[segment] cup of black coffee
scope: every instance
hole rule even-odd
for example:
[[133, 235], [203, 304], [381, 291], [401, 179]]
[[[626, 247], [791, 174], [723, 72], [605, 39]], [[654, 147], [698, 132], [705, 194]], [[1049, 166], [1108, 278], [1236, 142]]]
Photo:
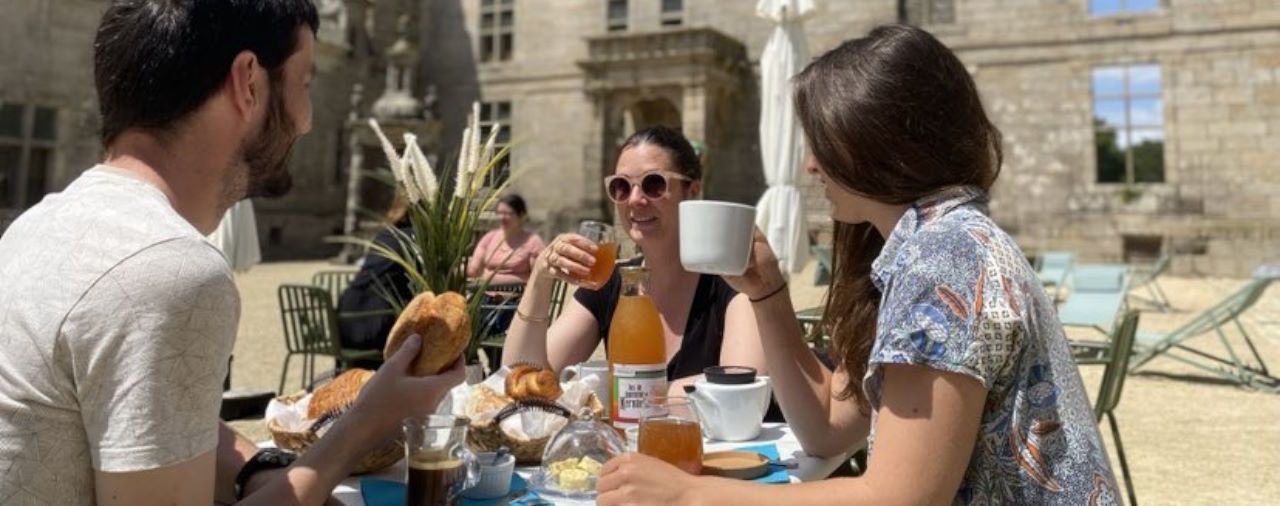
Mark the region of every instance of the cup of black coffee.
[[440, 415], [434, 415], [424, 418], [408, 418], [403, 423], [405, 439], [407, 475], [406, 480], [406, 506], [447, 506], [458, 505], [461, 491], [476, 484], [479, 478], [479, 463], [465, 445], [467, 419]]

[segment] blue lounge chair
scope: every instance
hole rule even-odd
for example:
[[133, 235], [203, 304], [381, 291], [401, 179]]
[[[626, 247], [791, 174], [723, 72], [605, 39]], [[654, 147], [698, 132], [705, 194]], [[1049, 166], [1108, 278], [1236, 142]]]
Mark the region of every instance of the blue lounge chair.
[[[1163, 355], [1204, 370], [1234, 383], [1280, 394], [1280, 379], [1270, 373], [1258, 352], [1251, 338], [1240, 323], [1239, 317], [1259, 300], [1266, 289], [1278, 277], [1270, 275], [1263, 277], [1256, 277], [1235, 292], [1197, 315], [1180, 327], [1166, 334], [1139, 332], [1138, 336], [1140, 347], [1129, 370], [1135, 371], [1158, 356]], [[1186, 341], [1211, 332], [1216, 335], [1226, 352], [1226, 356], [1215, 355], [1186, 345]], [[1230, 343], [1223, 329], [1232, 323], [1247, 346], [1256, 364], [1245, 362]]]
[[832, 260], [832, 246], [824, 246], [812, 245], [811, 252], [817, 260], [817, 265], [814, 275], [814, 286], [830, 285], [831, 280], [831, 274], [833, 269]]
[[1172, 309], [1170, 302], [1158, 283], [1158, 277], [1167, 270], [1171, 261], [1170, 255], [1163, 251], [1155, 262], [1148, 266], [1134, 269], [1129, 288], [1133, 290], [1145, 288], [1148, 296], [1131, 295], [1132, 298], [1150, 305], [1160, 312], [1167, 312]]
[[1071, 291], [1058, 310], [1060, 321], [1067, 326], [1082, 326], [1094, 328], [1104, 334], [1109, 333], [1115, 324], [1117, 316], [1124, 305], [1127, 291], [1127, 277], [1128, 267], [1123, 265], [1100, 264], [1098, 265], [1080, 265], [1071, 270], [1070, 281]]
[[1060, 288], [1064, 283], [1071, 269], [1074, 258], [1074, 253], [1067, 251], [1044, 251], [1036, 256], [1036, 271], [1044, 287], [1052, 287], [1055, 301], [1060, 298]]

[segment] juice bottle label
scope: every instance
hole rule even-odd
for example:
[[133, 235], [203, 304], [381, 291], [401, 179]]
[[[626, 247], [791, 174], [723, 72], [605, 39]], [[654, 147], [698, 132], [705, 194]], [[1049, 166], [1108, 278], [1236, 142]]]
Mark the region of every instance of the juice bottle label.
[[637, 424], [641, 418], [647, 414], [646, 402], [654, 395], [665, 395], [667, 390], [666, 365], [662, 363], [656, 364], [613, 364], [611, 392], [611, 413], [614, 424], [619, 426]]

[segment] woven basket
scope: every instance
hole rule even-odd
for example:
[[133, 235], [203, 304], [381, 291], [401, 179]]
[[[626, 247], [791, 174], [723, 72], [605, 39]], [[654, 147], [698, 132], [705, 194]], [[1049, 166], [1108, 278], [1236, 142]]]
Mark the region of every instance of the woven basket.
[[[362, 458], [352, 470], [352, 474], [364, 474], [378, 471], [398, 462], [404, 455], [403, 437], [399, 436], [376, 448]], [[301, 454], [305, 452], [313, 443], [319, 439], [313, 431], [290, 431], [278, 425], [272, 418], [267, 424], [268, 429], [277, 447]], [[303, 394], [295, 394], [276, 398], [282, 403], [290, 404], [302, 398]]]
[[[532, 465], [540, 465], [545, 447], [552, 435], [534, 439], [518, 439], [504, 433], [496, 421], [483, 424], [471, 424], [467, 434], [468, 446], [474, 451], [494, 451], [502, 446], [506, 446], [519, 464]], [[591, 409], [595, 417], [599, 418], [603, 412], [603, 405], [593, 392], [588, 394], [587, 404]]]

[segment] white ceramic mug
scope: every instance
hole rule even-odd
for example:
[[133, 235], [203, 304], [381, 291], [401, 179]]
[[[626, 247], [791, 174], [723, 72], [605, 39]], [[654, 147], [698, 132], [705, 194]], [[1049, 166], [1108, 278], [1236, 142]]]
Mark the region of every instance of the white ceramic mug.
[[689, 392], [703, 429], [704, 435], [711, 439], [725, 441], [744, 441], [754, 439], [759, 435], [764, 417], [768, 409], [771, 390], [767, 377], [757, 377], [752, 383], [736, 385], [711, 383], [704, 380], [695, 381], [693, 392]]
[[599, 380], [594, 390], [600, 402], [607, 408], [610, 402], [608, 396], [609, 388], [609, 384], [607, 380], [608, 364], [607, 360], [594, 360], [568, 366], [561, 370], [560, 375], [560, 382], [566, 382], [576, 377], [581, 377], [593, 374], [597, 376]]
[[755, 207], [730, 202], [698, 200], [680, 202], [679, 209], [680, 262], [687, 271], [723, 275], [741, 275], [748, 268], [756, 211]]

